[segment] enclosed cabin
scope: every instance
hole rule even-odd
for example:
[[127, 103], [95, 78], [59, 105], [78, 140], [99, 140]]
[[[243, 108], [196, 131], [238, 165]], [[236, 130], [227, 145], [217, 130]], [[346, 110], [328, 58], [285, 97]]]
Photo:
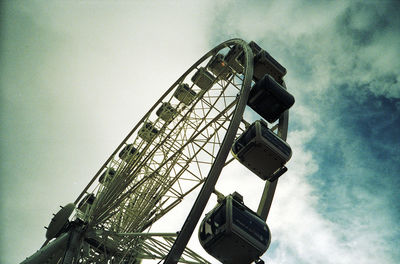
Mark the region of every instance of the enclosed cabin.
[[168, 102], [164, 102], [156, 112], [156, 115], [166, 122], [166, 123], [170, 123], [177, 115], [178, 113], [176, 109], [169, 103]]
[[106, 168], [106, 169], [101, 175], [99, 178], [99, 182], [104, 185], [106, 185], [110, 182], [111, 182], [114, 177], [116, 173], [116, 170], [113, 168]]
[[238, 45], [234, 45], [225, 56], [224, 59], [225, 63], [236, 72], [239, 74], [242, 74], [244, 70], [243, 64], [244, 62], [243, 49]]
[[179, 84], [173, 95], [174, 97], [187, 106], [189, 106], [195, 99], [197, 95], [196, 92], [191, 89], [188, 84], [184, 83], [180, 83], [182, 84]]
[[[254, 62], [253, 80], [256, 82], [262, 78], [265, 74], [269, 74], [277, 81], [282, 84], [283, 84], [282, 78], [287, 72], [285, 68], [278, 62], [267, 52], [263, 49], [256, 43], [253, 41], [249, 42], [249, 46], [252, 50]], [[240, 74], [243, 73], [244, 55], [243, 51], [239, 45], [234, 45], [230, 50], [225, 56], [224, 61], [238, 73]]]
[[158, 135], [159, 131], [153, 124], [152, 122], [146, 122], [141, 128], [138, 132], [138, 136], [140, 137], [147, 142], [150, 142]]
[[224, 60], [224, 56], [221, 54], [216, 54], [210, 61], [207, 67], [212, 73], [220, 79], [228, 79], [231, 74], [230, 68], [229, 68], [227, 63]]
[[254, 67], [253, 78], [256, 82], [262, 78], [263, 78], [265, 74], [269, 74], [277, 81], [282, 84], [283, 80], [282, 79], [287, 72], [285, 68], [278, 62], [267, 52], [261, 48], [258, 44], [252, 41], [248, 44], [252, 50], [254, 57]]
[[127, 144], [120, 152], [118, 155], [120, 159], [126, 162], [129, 162], [132, 158], [137, 157], [138, 153], [137, 149], [132, 145], [134, 144]]
[[274, 181], [288, 169], [284, 166], [291, 157], [292, 151], [289, 145], [270, 130], [269, 130], [266, 122], [259, 120], [250, 125], [234, 143], [231, 150], [234, 157], [263, 180]]
[[212, 86], [216, 78], [209, 72], [203, 67], [200, 67], [196, 73], [191, 77], [192, 82], [204, 91], [205, 91], [209, 90]]
[[294, 104], [295, 100], [293, 96], [282, 86], [271, 77], [271, 76], [267, 74], [260, 80], [254, 84], [250, 92], [247, 104], [249, 106], [262, 117], [272, 124], [274, 122], [281, 117], [280, 116]]
[[78, 208], [81, 212], [86, 213], [89, 211], [94, 202], [96, 198], [94, 194], [93, 193], [89, 193], [91, 194], [88, 194], [82, 199], [78, 205]]
[[228, 196], [221, 202], [210, 212], [205, 216], [200, 225], [198, 236], [202, 247], [212, 256], [224, 264], [249, 264], [257, 259], [268, 249], [271, 239], [270, 231], [266, 223], [253, 211], [244, 205], [243, 200], [241, 195], [235, 192], [234, 194]]

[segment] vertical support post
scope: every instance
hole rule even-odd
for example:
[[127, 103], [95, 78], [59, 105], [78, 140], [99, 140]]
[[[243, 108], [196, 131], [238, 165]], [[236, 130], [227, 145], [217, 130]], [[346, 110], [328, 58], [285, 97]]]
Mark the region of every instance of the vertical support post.
[[275, 192], [278, 180], [277, 178], [276, 180], [272, 182], [266, 181], [263, 192], [261, 200], [258, 208], [257, 213], [264, 221], [267, 219], [272, 202], [273, 197]]
[[55, 255], [60, 258], [61, 258], [62, 255], [67, 246], [68, 241], [69, 237], [69, 233], [64, 233], [51, 242], [44, 246], [30, 257], [20, 263], [21, 264], [38, 264], [47, 263], [49, 259], [55, 256]]
[[[279, 179], [276, 179], [276, 180], [272, 182], [266, 181], [263, 193], [258, 207], [257, 213], [265, 222], [267, 218], [270, 210], [270, 209], [275, 192], [277, 185]], [[287, 109], [283, 114], [279, 121], [278, 132], [278, 136], [284, 140], [288, 139], [287, 138], [288, 126], [289, 115], [289, 111]], [[286, 86], [284, 82], [282, 84], [286, 90]]]
[[75, 226], [71, 229], [70, 233], [66, 251], [64, 255], [62, 264], [76, 264], [79, 257], [81, 245], [83, 240], [82, 231], [82, 227], [80, 226]]

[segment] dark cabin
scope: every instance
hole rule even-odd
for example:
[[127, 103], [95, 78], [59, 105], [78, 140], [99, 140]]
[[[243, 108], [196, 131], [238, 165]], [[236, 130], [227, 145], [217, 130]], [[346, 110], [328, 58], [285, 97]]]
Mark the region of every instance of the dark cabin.
[[256, 112], [262, 117], [272, 124], [274, 122], [281, 117], [280, 116], [294, 104], [295, 100], [293, 96], [288, 92], [267, 73], [262, 79], [255, 83], [250, 92], [247, 104]]
[[231, 73], [230, 68], [229, 68], [227, 63], [224, 60], [224, 56], [221, 54], [216, 54], [210, 61], [208, 65], [208, 69], [216, 76], [220, 79], [228, 79]]
[[137, 149], [132, 145], [134, 144], [127, 144], [120, 152], [118, 155], [120, 159], [124, 160], [125, 162], [129, 162], [129, 161], [132, 157], [136, 156], [137, 152]]
[[193, 83], [205, 91], [209, 90], [212, 86], [216, 78], [209, 72], [203, 67], [200, 67], [196, 73], [195, 73], [191, 79]]
[[243, 51], [239, 45], [234, 45], [225, 56], [224, 59], [224, 60], [228, 65], [230, 67], [239, 74], [242, 74], [244, 69], [243, 64]]
[[291, 157], [292, 153], [290, 146], [273, 132], [269, 130], [266, 122], [259, 120], [250, 125], [234, 143], [231, 150], [234, 157], [263, 180], [273, 181], [280, 176], [288, 169], [284, 166]]
[[182, 84], [179, 84], [176, 90], [173, 95], [176, 98], [181, 102], [186, 105], [189, 106], [195, 99], [197, 94], [196, 93], [196, 92], [191, 89], [188, 84], [184, 83], [180, 83]]
[[115, 169], [110, 167], [111, 168], [108, 168], [103, 172], [99, 178], [99, 182], [104, 185], [110, 182], [114, 177], [116, 173], [116, 171]]
[[286, 69], [267, 52], [263, 49], [256, 43], [252, 41], [248, 44], [252, 50], [254, 57], [254, 68], [253, 77], [254, 81], [258, 81], [266, 74], [270, 74], [277, 81], [282, 84], [282, 79], [287, 71]]
[[158, 135], [159, 131], [154, 125], [152, 122], [146, 122], [141, 128], [138, 132], [138, 136], [140, 137], [147, 142], [150, 142]]
[[168, 102], [164, 102], [156, 112], [156, 115], [166, 122], [168, 123], [172, 121], [176, 116], [178, 113], [176, 109], [169, 103]]
[[268, 249], [271, 239], [270, 231], [266, 223], [253, 211], [244, 205], [241, 195], [236, 193], [228, 196], [211, 211], [205, 217], [201, 222], [198, 235], [202, 247], [212, 256], [224, 264], [249, 264], [254, 261], [258, 260], [261, 255]]

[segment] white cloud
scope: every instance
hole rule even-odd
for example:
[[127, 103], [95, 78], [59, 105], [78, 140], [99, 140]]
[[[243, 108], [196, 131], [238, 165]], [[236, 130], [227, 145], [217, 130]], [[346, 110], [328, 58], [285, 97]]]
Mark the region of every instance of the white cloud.
[[[346, 127], [347, 123], [343, 123], [343, 116], [335, 116], [349, 102], [343, 101], [341, 95], [345, 92], [350, 95], [349, 101], [364, 102], [369, 92], [378, 96], [399, 98], [399, 90], [397, 78], [399, 69], [397, 44], [400, 38], [392, 25], [380, 29], [376, 23], [371, 29], [371, 16], [381, 19], [386, 13], [373, 11], [358, 13], [351, 2], [317, 4], [313, 2], [274, 2], [266, 4], [249, 3], [243, 7], [231, 1], [233, 7], [226, 12], [226, 24], [218, 25], [221, 32], [231, 29], [239, 35], [249, 40], [255, 40], [288, 67], [287, 87], [296, 97], [296, 103], [292, 110], [290, 118], [293, 130], [287, 138], [292, 147], [294, 154], [288, 166], [290, 171], [280, 180], [269, 220], [276, 247], [267, 261], [274, 263], [370, 263], [378, 262], [393, 263], [393, 254], [388, 253], [394, 244], [384, 242], [390, 236], [385, 232], [376, 231], [375, 227], [380, 226], [379, 230], [395, 218], [376, 219], [373, 212], [382, 210], [383, 215], [390, 215], [388, 209], [380, 202], [391, 200], [386, 197], [381, 199], [369, 192], [365, 185], [353, 188], [351, 178], [355, 174], [361, 178], [368, 170], [359, 169], [365, 164], [357, 154], [363, 151], [363, 158], [374, 159], [360, 144], [369, 144], [360, 141], [359, 136]], [[331, 155], [339, 155], [345, 162], [344, 167], [331, 163], [332, 168], [337, 167], [337, 179], [331, 179], [336, 175], [330, 175], [330, 182], [320, 189], [310, 182], [311, 178], [318, 178], [318, 182], [324, 182], [324, 171], [318, 169], [317, 154], [307, 149], [317, 135], [324, 143], [324, 147], [330, 147], [317, 153], [327, 158]], [[367, 42], [361, 42], [347, 29], [377, 33]], [[337, 194], [336, 198], [338, 205], [333, 201], [326, 201], [324, 192], [325, 188], [332, 188]], [[378, 252], [372, 249], [371, 241], [376, 241], [380, 248]], [[363, 204], [359, 207], [351, 198], [354, 194]], [[351, 27], [344, 23], [345, 14], [351, 18]], [[310, 8], [298, 8], [306, 3], [310, 3]], [[343, 175], [343, 172], [351, 172], [352, 176]], [[342, 86], [346, 86], [346, 90], [338, 90]], [[360, 224], [364, 218], [369, 220]], [[284, 20], [282, 13], [287, 13]], [[328, 213], [337, 210], [333, 215]]]
[[[1, 227], [9, 244], [2, 243], [2, 261], [9, 262], [19, 261], [35, 251], [43, 241], [44, 230], [37, 230], [47, 223], [51, 214], [59, 204], [71, 201], [122, 138], [164, 91], [196, 60], [217, 43], [209, 38], [222, 41], [234, 36], [257, 41], [288, 68], [287, 82], [297, 101], [291, 112], [290, 122], [293, 127], [287, 138], [295, 153], [288, 165], [290, 171], [281, 178], [268, 222], [272, 231], [275, 248], [264, 257], [273, 263], [396, 263], [389, 251], [392, 244], [384, 240], [391, 232], [383, 227], [393, 224], [384, 200], [369, 196], [364, 187], [342, 188], [340, 181], [332, 184], [339, 197], [353, 195], [359, 201], [366, 203], [370, 214], [362, 207], [352, 207], [351, 200], [340, 209], [336, 219], [328, 218], [320, 208], [324, 193], [309, 182], [310, 175], [320, 174], [322, 182], [324, 174], [315, 154], [306, 147], [318, 135], [346, 138], [348, 132], [341, 125], [339, 116], [326, 121], [321, 109], [310, 108], [316, 98], [326, 97], [326, 103], [341, 105], [336, 96], [342, 92], [334, 89], [340, 84], [348, 84], [362, 100], [363, 94], [359, 86], [377, 95], [399, 98], [399, 36], [389, 27], [365, 46], [359, 46], [352, 37], [340, 31], [345, 25], [339, 20], [352, 3], [348, 2], [276, 1], [261, 3], [257, 1], [245, 3], [226, 1], [222, 4], [175, 2], [171, 3], [119, 2], [112, 4], [105, 2], [56, 2], [43, 7], [41, 3], [9, 5], [10, 10], [33, 24], [33, 32], [25, 32], [24, 43], [37, 45], [38, 57], [32, 59], [19, 49], [20, 42], [10, 42], [20, 54], [9, 74], [4, 92], [10, 100], [7, 110], [8, 116], [23, 116], [18, 122], [7, 118], [10, 129], [7, 142], [18, 142], [23, 139], [22, 145], [10, 145], [5, 162], [11, 165], [6, 170], [8, 177], [2, 179], [11, 198], [4, 203], [7, 209], [6, 224]], [[225, 171], [217, 188], [226, 194], [236, 190], [243, 194], [246, 204], [255, 209], [258, 197], [254, 197], [254, 186], [261, 191], [263, 182], [237, 163]], [[352, 167], [358, 159], [355, 152], [361, 142], [350, 145], [338, 145], [337, 150], [347, 160], [344, 169]], [[364, 9], [361, 13], [355, 12], [350, 24], [353, 30], [366, 30], [371, 26], [370, 13]], [[340, 215], [354, 212], [355, 216], [353, 220]], [[28, 26], [9, 17], [9, 21], [23, 27]], [[395, 75], [396, 81], [389, 82], [382, 79]], [[377, 208], [381, 208], [379, 220], [373, 213]], [[28, 96], [41, 90], [41, 96]], [[177, 215], [186, 214], [183, 208]], [[17, 103], [21, 113], [12, 104]], [[380, 230], [371, 230], [378, 225]], [[237, 183], [246, 181], [238, 187]], [[44, 104], [49, 108], [41, 109]]]
[[[234, 32], [238, 35], [249, 40], [255, 40], [288, 67], [289, 79], [293, 78], [293, 74], [303, 73], [301, 78], [308, 81], [307, 90], [319, 93], [335, 85], [346, 84], [352, 87], [362, 87], [377, 95], [399, 98], [400, 92], [397, 75], [400, 71], [399, 56], [399, 50], [400, 36], [398, 32], [396, 21], [386, 17], [387, 5], [381, 5], [376, 10], [372, 4], [365, 6], [359, 3], [345, 2], [285, 1], [276, 1], [260, 3], [256, 2], [250, 2], [244, 5], [231, 1], [220, 6], [227, 8], [215, 23], [222, 35], [231, 35], [224, 32]], [[300, 82], [298, 77], [294, 83]], [[305, 73], [303, 68], [308, 69]], [[388, 77], [393, 79], [388, 81]]]

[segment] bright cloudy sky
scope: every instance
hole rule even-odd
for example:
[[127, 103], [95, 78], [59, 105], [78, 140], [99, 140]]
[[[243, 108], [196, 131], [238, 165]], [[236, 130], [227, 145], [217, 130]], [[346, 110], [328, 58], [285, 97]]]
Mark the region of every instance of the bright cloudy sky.
[[206, 52], [224, 40], [239, 37], [247, 41], [254, 40], [281, 62], [287, 69], [287, 87], [296, 98], [296, 104], [291, 108], [288, 141], [294, 153], [288, 165], [289, 170], [280, 181], [268, 222], [273, 235], [271, 247], [263, 257], [269, 263], [316, 263], [381, 263], [394, 264], [400, 262], [400, 202], [400, 115], [400, 4], [396, 1], [224, 1], [3, 1], [1, 5], [0, 38], [1, 135], [0, 140], [1, 168], [0, 189], [0, 263], [17, 263], [33, 253], [44, 241], [46, 226], [58, 206], [73, 201], [116, 146], [168, 87], [191, 65]]

